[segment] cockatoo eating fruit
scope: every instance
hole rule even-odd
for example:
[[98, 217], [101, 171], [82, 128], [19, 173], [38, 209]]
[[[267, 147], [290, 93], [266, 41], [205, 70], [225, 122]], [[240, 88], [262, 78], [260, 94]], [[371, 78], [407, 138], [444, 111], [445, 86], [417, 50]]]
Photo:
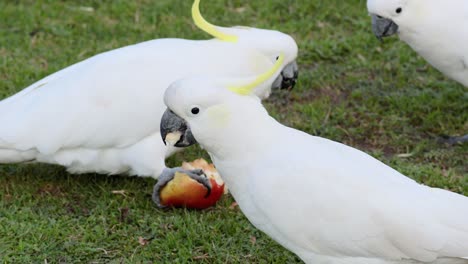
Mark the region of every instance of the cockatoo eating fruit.
[[[199, 0], [195, 0], [192, 11], [195, 24], [216, 38], [208, 40], [159, 39], [121, 48], [100, 54], [66, 68], [42, 79], [20, 92], [0, 102], [0, 163], [11, 163], [31, 161], [63, 165], [72, 173], [95, 172], [109, 174], [127, 173], [134, 175], [157, 178], [172, 174], [165, 166], [165, 158], [172, 154], [177, 148], [164, 145], [160, 138], [160, 119], [164, 112], [163, 94], [169, 84], [180, 78], [203, 74], [226, 75], [246, 75], [257, 74], [271, 67], [281, 51], [287, 57], [282, 69], [282, 73], [270, 87], [255, 91], [256, 96], [263, 99], [270, 94], [271, 88], [289, 87], [294, 85], [297, 77], [297, 66], [295, 62], [298, 49], [294, 40], [289, 36], [277, 31], [252, 28], [227, 28], [215, 26], [204, 20], [199, 11]], [[199, 179], [197, 172], [187, 174]], [[175, 146], [178, 140], [173, 138]]]
[[[449, 77], [468, 87], [468, 0], [367, 0], [367, 7], [372, 19], [372, 30], [378, 39], [398, 33], [399, 37], [416, 51], [420, 55], [426, 59], [430, 64]], [[448, 142], [452, 144], [459, 142], [468, 142], [468, 135], [458, 137], [452, 137]]]
[[[468, 248], [468, 197], [445, 190], [421, 185], [362, 151], [330, 140], [313, 136], [285, 126], [270, 117], [258, 98], [248, 91], [271, 85], [282, 64], [280, 58], [273, 69], [258, 78], [190, 78], [177, 81], [166, 90], [164, 101], [168, 108], [161, 122], [163, 140], [168, 133], [179, 131], [185, 136], [184, 146], [198, 142], [210, 155], [212, 160], [239, 206], [251, 223], [297, 255], [308, 264], [394, 264], [401, 263], [468, 264]], [[191, 92], [197, 88], [197, 93]]]
[[191, 178], [182, 171], [176, 171], [173, 180], [165, 184], [165, 186], [161, 189], [159, 197], [152, 197], [156, 202], [161, 204], [166, 207], [183, 207], [197, 209], [204, 209], [215, 205], [216, 203], [227, 190], [224, 183], [219, 174], [214, 167], [214, 165], [207, 162], [203, 159], [198, 159], [192, 162], [183, 162], [181, 169], [187, 171], [201, 170], [208, 179], [210, 184], [210, 188], [208, 188], [201, 183]]

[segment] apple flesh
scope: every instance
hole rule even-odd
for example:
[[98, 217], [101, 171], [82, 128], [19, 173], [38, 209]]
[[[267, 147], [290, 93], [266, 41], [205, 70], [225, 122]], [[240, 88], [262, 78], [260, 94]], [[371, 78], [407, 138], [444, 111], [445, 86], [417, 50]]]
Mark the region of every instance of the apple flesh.
[[208, 164], [205, 160], [196, 160], [195, 162], [189, 163], [184, 162], [182, 168], [187, 169], [203, 169], [210, 181], [211, 185], [211, 191], [208, 196], [208, 189], [182, 172], [176, 172], [173, 180], [168, 183], [160, 192], [160, 199], [162, 204], [169, 207], [183, 207], [197, 209], [205, 209], [214, 205], [221, 197], [225, 192], [225, 185], [217, 173], [212, 164]]
[[224, 193], [224, 184], [218, 185], [214, 179], [210, 179], [211, 185], [211, 193], [207, 196], [208, 192], [207, 188], [198, 182], [189, 177], [185, 173], [176, 172], [174, 179], [165, 186], [160, 193], [161, 203], [166, 206], [175, 207], [182, 207], [198, 209], [204, 209], [215, 205], [216, 203]]

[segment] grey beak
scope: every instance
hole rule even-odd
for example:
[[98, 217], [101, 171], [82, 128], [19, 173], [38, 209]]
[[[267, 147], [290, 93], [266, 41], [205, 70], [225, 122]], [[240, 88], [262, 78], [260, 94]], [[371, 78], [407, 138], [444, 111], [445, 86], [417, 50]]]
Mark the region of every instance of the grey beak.
[[272, 89], [283, 89], [292, 90], [296, 84], [297, 83], [298, 73], [298, 66], [296, 62], [295, 61], [285, 66], [281, 73], [277, 78], [272, 85]]
[[397, 33], [398, 31], [398, 25], [393, 22], [392, 20], [385, 18], [379, 16], [374, 14], [371, 14], [372, 22], [372, 30], [375, 36], [380, 40], [384, 37], [390, 36]]
[[174, 146], [177, 147], [187, 147], [197, 143], [186, 121], [177, 115], [168, 108], [163, 115], [161, 121], [160, 126], [160, 130], [163, 142], [166, 144], [166, 137], [169, 133], [176, 132], [181, 132], [181, 136], [179, 140]]

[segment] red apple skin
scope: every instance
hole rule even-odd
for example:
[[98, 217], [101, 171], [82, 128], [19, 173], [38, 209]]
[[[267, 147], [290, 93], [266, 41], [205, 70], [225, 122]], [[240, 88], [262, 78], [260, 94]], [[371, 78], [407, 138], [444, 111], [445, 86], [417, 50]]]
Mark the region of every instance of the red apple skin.
[[177, 172], [173, 180], [166, 185], [161, 191], [160, 196], [161, 203], [165, 206], [172, 207], [182, 207], [194, 209], [205, 209], [214, 205], [220, 199], [224, 192], [224, 183], [220, 186], [214, 179], [210, 179], [211, 185], [212, 186], [210, 195], [206, 198], [207, 191], [206, 187], [182, 173]]

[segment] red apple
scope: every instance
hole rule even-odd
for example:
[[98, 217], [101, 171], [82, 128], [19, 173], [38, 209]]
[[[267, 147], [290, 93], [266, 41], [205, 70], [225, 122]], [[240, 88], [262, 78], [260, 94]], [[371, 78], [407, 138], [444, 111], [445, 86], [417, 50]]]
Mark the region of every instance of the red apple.
[[190, 163], [184, 162], [182, 166], [185, 170], [203, 169], [210, 181], [211, 185], [211, 193], [206, 197], [208, 191], [206, 187], [191, 178], [182, 172], [176, 172], [174, 179], [171, 181], [161, 190], [160, 195], [161, 203], [166, 206], [175, 207], [182, 207], [198, 209], [204, 209], [213, 206], [221, 197], [225, 191], [225, 185], [219, 176], [219, 175], [212, 164], [208, 164], [205, 160], [200, 159]]

